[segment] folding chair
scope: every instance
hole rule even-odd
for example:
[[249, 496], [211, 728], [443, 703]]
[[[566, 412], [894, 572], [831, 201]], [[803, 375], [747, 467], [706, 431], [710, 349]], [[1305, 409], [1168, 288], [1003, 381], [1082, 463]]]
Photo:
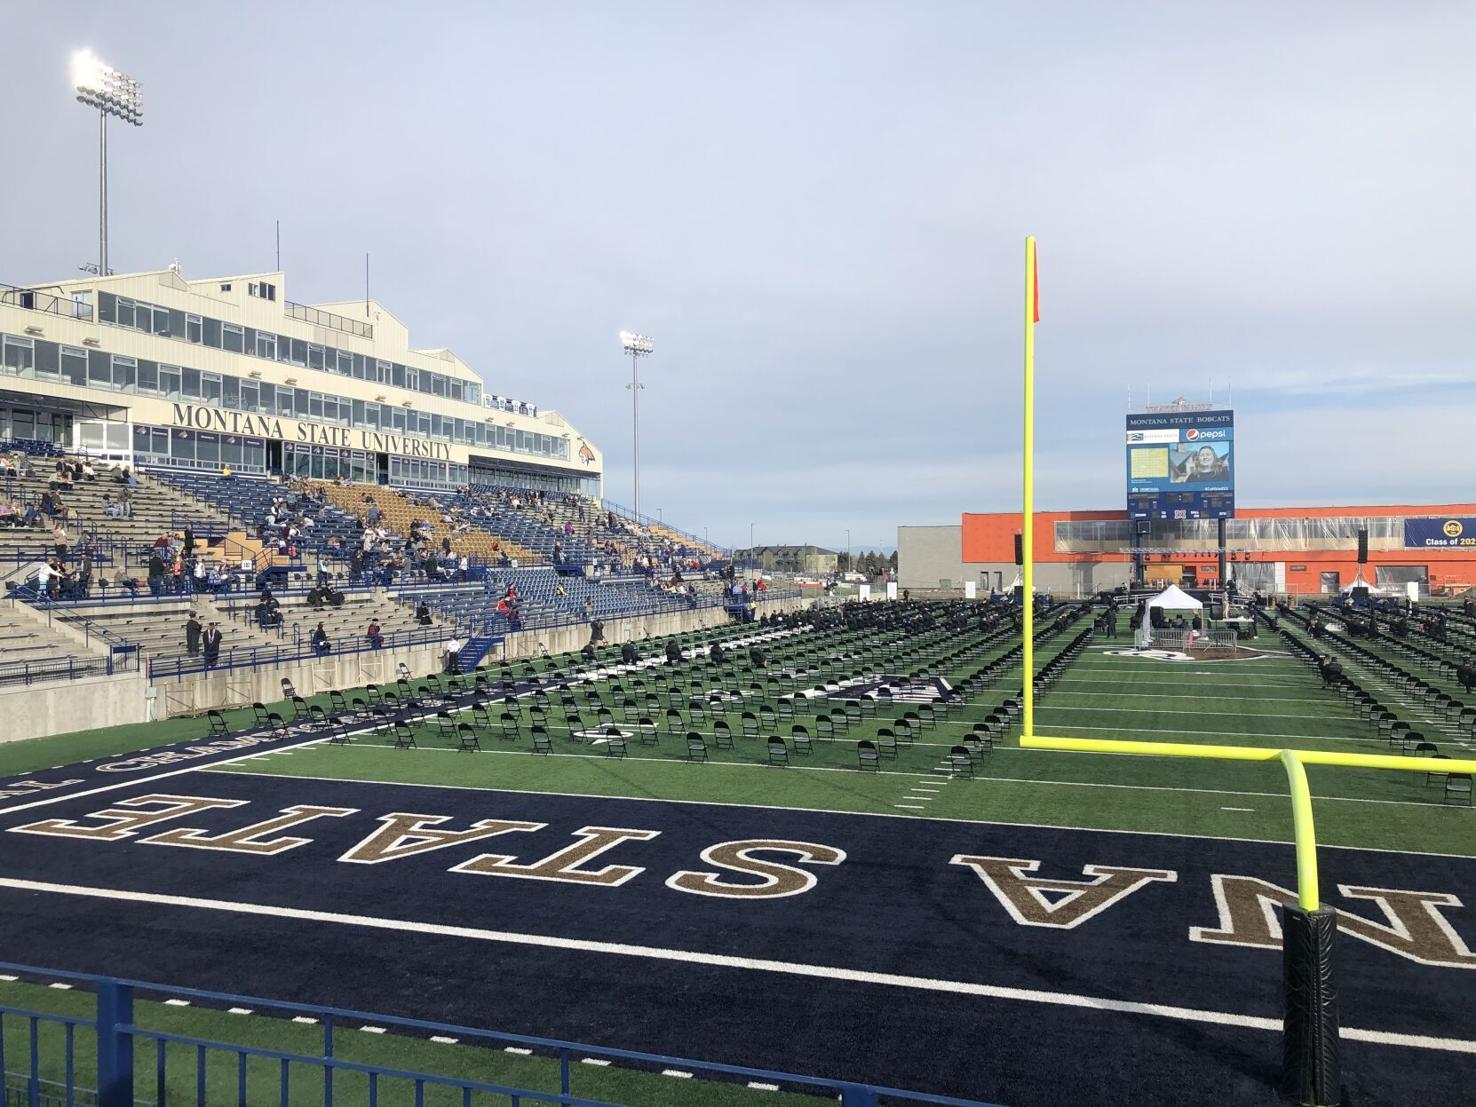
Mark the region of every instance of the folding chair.
[[793, 744], [796, 753], [813, 754], [813, 749], [811, 737], [807, 728], [799, 724], [794, 724], [790, 731], [790, 739]]
[[549, 755], [553, 751], [550, 737], [546, 730], [540, 727], [534, 727], [529, 730], [532, 743], [532, 753], [537, 754]]
[[456, 724], [456, 734], [459, 741], [458, 752], [480, 752], [481, 747], [478, 735], [474, 727], [470, 723], [463, 722]]
[[857, 742], [858, 765], [859, 770], [880, 771], [880, 756], [875, 744], [869, 740], [861, 740]]
[[500, 737], [505, 740], [516, 741], [521, 737], [519, 723], [517, 717], [510, 712], [504, 711], [499, 716]]
[[657, 745], [659, 741], [659, 734], [655, 722], [649, 717], [642, 716], [638, 719], [635, 725], [636, 738], [644, 745]]
[[768, 764], [787, 767], [790, 763], [788, 746], [782, 737], [775, 735], [768, 738], [767, 744]]
[[459, 726], [447, 710], [438, 710], [435, 717], [438, 725], [438, 738], [445, 741], [454, 742], [458, 740]]
[[741, 734], [746, 737], [756, 737], [759, 732], [759, 724], [757, 716], [751, 711], [743, 711], [740, 717]]
[[713, 744], [715, 748], [734, 748], [733, 736], [729, 724], [723, 720], [718, 720], [714, 725]]
[[335, 719], [330, 724], [330, 745], [347, 745], [352, 744], [352, 739], [346, 727], [342, 722]]
[[394, 747], [398, 749], [418, 748], [415, 739], [413, 729], [404, 720], [397, 720], [393, 722]]
[[947, 761], [952, 777], [965, 776], [974, 777], [974, 761], [967, 748], [961, 745], [951, 747]]
[[881, 755], [895, 759], [898, 755], [898, 746], [896, 736], [890, 728], [879, 728], [877, 732], [876, 747]]
[[624, 758], [627, 753], [627, 743], [623, 733], [618, 727], [612, 725], [605, 729], [603, 736], [606, 747], [606, 756]]
[[686, 736], [687, 750], [687, 756], [686, 760], [706, 762], [708, 758], [707, 747], [701, 734], [696, 732], [688, 732]]
[[269, 717], [269, 713], [263, 703], [259, 702], [254, 702], [252, 706], [254, 726], [258, 728], [266, 728], [270, 726]]
[[821, 739], [830, 740], [835, 737], [835, 727], [829, 713], [820, 713], [815, 717], [816, 737]]
[[1472, 775], [1463, 773], [1447, 773], [1444, 791], [1443, 802], [1447, 804], [1454, 803], [1469, 806], [1473, 805]]
[[229, 732], [222, 714], [217, 710], [210, 710], [207, 714], [208, 733], [206, 737], [219, 738], [228, 736]]
[[279, 680], [283, 695], [283, 699], [291, 700], [298, 697], [292, 682], [289, 678], [284, 677]]

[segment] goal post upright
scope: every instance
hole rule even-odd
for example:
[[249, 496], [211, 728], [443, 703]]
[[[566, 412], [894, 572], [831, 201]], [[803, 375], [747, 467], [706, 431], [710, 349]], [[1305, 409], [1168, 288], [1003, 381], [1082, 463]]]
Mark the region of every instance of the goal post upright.
[[1022, 656], [1023, 674], [1022, 741], [1034, 735], [1034, 623], [1033, 524], [1034, 402], [1034, 329], [1039, 317], [1036, 242], [1032, 235], [1025, 239], [1023, 430], [1023, 492], [1021, 546], [1022, 574]]

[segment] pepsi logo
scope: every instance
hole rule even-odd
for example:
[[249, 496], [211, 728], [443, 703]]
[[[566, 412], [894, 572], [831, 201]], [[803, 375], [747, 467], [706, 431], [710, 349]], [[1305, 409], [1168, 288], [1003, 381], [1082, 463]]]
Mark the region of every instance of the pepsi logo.
[[1186, 441], [1194, 441], [1198, 439], [1200, 435], [1200, 431], [1196, 428], [1190, 428], [1185, 431]]

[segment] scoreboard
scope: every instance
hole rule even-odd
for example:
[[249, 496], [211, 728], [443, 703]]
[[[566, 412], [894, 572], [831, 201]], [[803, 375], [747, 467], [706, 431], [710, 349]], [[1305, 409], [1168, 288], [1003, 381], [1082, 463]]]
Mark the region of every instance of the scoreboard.
[[1127, 509], [1131, 519], [1189, 519], [1228, 518], [1234, 515], [1233, 411], [1223, 410], [1128, 414], [1126, 428]]

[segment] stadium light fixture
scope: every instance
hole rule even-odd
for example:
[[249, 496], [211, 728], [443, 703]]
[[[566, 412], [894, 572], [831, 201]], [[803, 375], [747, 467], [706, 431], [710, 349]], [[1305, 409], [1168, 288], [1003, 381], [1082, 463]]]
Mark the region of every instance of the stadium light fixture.
[[636, 518], [640, 519], [639, 421], [639, 392], [645, 387], [639, 382], [638, 371], [639, 358], [653, 353], [654, 346], [652, 338], [634, 332], [621, 330], [618, 335], [623, 351], [631, 357], [632, 369], [632, 381], [626, 387], [632, 392], [633, 406], [633, 480], [634, 500], [633, 507]]
[[72, 81], [78, 102], [99, 112], [99, 250], [98, 273], [102, 278], [110, 275], [108, 259], [107, 120], [110, 115], [136, 126], [142, 126], [141, 84], [132, 77], [107, 65], [89, 50], [83, 50], [73, 55], [71, 69]]

